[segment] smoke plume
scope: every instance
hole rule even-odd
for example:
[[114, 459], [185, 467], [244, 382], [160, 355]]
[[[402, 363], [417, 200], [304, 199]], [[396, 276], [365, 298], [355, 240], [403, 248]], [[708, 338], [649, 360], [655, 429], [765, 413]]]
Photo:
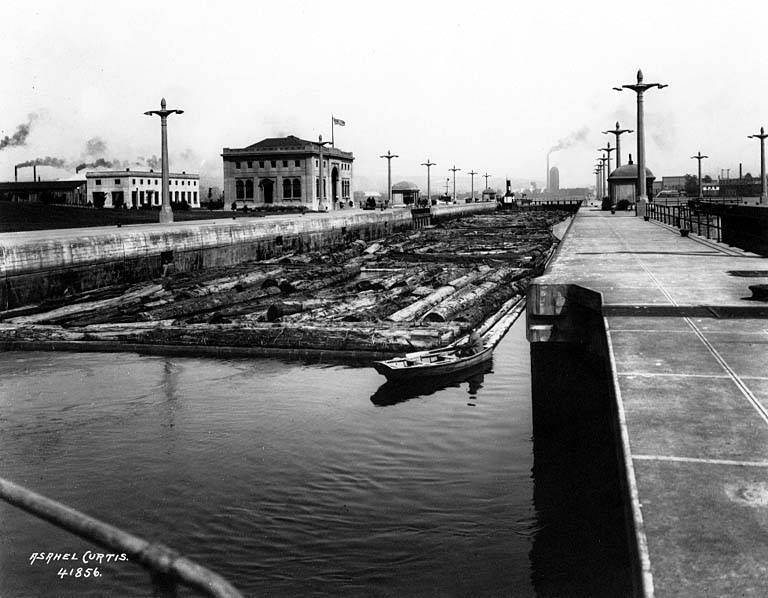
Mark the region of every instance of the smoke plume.
[[38, 158], [21, 163], [20, 163], [15, 166], [19, 167], [40, 166], [49, 166], [59, 168], [66, 168], [68, 164], [66, 160], [59, 158], [47, 156], [43, 158]]
[[32, 124], [37, 117], [36, 113], [31, 113], [28, 117], [28, 121], [17, 126], [16, 131], [10, 136], [4, 136], [0, 141], [0, 151], [8, 147], [22, 146], [26, 144], [26, 140], [30, 132]]
[[120, 165], [119, 161], [108, 161], [100, 158], [95, 161], [90, 163], [81, 163], [75, 168], [75, 172], [78, 173], [82, 170], [86, 168], [103, 167], [110, 168], [115, 167], [119, 167]]
[[585, 141], [589, 132], [589, 128], [585, 126], [578, 130], [569, 134], [568, 136], [559, 140], [556, 145], [550, 148], [548, 152], [548, 155], [554, 152], [569, 148], [577, 143]]
[[85, 151], [86, 155], [96, 157], [103, 156], [106, 152], [107, 146], [106, 142], [102, 139], [98, 137], [94, 137], [86, 141]]

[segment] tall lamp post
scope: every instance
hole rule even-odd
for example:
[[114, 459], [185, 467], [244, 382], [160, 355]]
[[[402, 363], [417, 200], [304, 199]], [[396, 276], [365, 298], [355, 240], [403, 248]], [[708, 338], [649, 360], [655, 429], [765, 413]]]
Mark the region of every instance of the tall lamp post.
[[607, 172], [608, 168], [605, 163], [610, 159], [605, 155], [604, 155], [598, 159], [601, 163], [602, 177], [602, 189], [603, 197], [606, 197], [608, 189], [607, 184]]
[[380, 158], [386, 158], [388, 161], [388, 202], [391, 206], [392, 200], [392, 194], [391, 171], [391, 160], [400, 156], [392, 154], [389, 149], [387, 155], [381, 155]]
[[474, 176], [479, 173], [474, 171], [471, 171], [468, 173], [471, 177], [471, 199], [473, 203], [474, 201]]
[[330, 144], [330, 142], [322, 140], [322, 135], [319, 135], [318, 139], [319, 153], [319, 167], [318, 200], [318, 211], [321, 211], [325, 205], [325, 201], [326, 193], [324, 175], [324, 161], [323, 150], [324, 146]]
[[616, 143], [616, 168], [620, 168], [621, 164], [620, 137], [624, 133], [630, 133], [634, 130], [624, 129], [620, 129], [619, 123], [617, 120], [615, 129], [611, 130], [603, 131], [603, 134], [614, 134]]
[[704, 155], [702, 155], [700, 151], [695, 156], [691, 156], [691, 159], [698, 159], [698, 198], [699, 200], [703, 199], [702, 185], [701, 164], [702, 159], [708, 158], [708, 156]]
[[606, 196], [610, 196], [610, 186], [608, 180], [607, 180], [610, 175], [611, 171], [611, 166], [610, 153], [616, 148], [612, 148], [609, 141], [606, 148], [597, 148], [601, 151], [606, 152], [607, 156], [606, 181], [606, 185], [604, 191]]
[[161, 164], [162, 172], [161, 181], [162, 203], [159, 218], [159, 222], [164, 224], [173, 223], [174, 219], [169, 196], [169, 166], [167, 136], [167, 117], [172, 114], [181, 114], [185, 111], [176, 109], [166, 109], [166, 101], [164, 97], [161, 100], [161, 110], [155, 110], [147, 111], [143, 114], [151, 116], [156, 115], [161, 117]]
[[488, 180], [491, 175], [490, 175], [487, 173], [481, 176], [483, 176], [485, 180], [485, 189], [488, 189]]
[[644, 115], [644, 92], [649, 89], [656, 87], [662, 89], [668, 86], [667, 84], [653, 83], [644, 83], [642, 70], [637, 70], [637, 84], [626, 84], [619, 87], [613, 87], [614, 90], [621, 91], [624, 89], [629, 89], [636, 92], [637, 98], [637, 149], [638, 195], [637, 210], [638, 216], [645, 216], [645, 210], [648, 199], [647, 195], [645, 169]]
[[761, 193], [760, 204], [762, 205], [768, 203], [768, 197], [765, 167], [765, 154], [764, 143], [765, 139], [768, 135], [764, 131], [764, 127], [761, 127], [760, 132], [761, 133], [748, 136], [748, 138], [756, 138], [760, 139], [761, 155]]
[[431, 186], [430, 171], [431, 167], [437, 164], [430, 161], [428, 157], [426, 162], [421, 164], [427, 167], [428, 173], [427, 189], [428, 201], [428, 205], [431, 205]]
[[603, 168], [603, 163], [598, 159], [596, 166], [598, 177], [598, 184], [597, 188], [599, 193], [599, 199], [602, 200], [604, 191], [603, 190], [602, 176]]
[[453, 172], [453, 202], [456, 203], [456, 172], [461, 170], [460, 168], [456, 168], [455, 165], [450, 169], [449, 170]]
[[596, 200], [600, 198], [600, 172], [599, 168], [595, 167], [593, 171], [596, 177], [595, 180], [595, 184]]

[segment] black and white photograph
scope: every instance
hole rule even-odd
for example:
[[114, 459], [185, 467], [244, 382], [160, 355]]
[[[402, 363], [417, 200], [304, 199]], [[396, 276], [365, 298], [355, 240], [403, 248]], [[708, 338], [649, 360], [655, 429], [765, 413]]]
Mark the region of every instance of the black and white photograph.
[[552, 0], [548, 2], [454, 1], [112, 1], [8, 0], [0, 5], [0, 578], [0, 597], [551, 598], [740, 598], [768, 596], [768, 198], [765, 151], [768, 123], [767, 7], [760, 2]]

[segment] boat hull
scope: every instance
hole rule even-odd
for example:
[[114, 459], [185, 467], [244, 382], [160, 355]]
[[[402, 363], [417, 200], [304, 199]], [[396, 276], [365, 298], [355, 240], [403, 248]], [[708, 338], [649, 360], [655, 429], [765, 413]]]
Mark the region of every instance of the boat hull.
[[472, 355], [455, 359], [430, 363], [416, 363], [412, 366], [400, 367], [395, 367], [389, 364], [395, 364], [404, 360], [379, 361], [374, 363], [374, 368], [388, 379], [398, 381], [420, 379], [427, 377], [442, 376], [459, 372], [485, 362], [492, 357], [493, 347], [487, 347]]

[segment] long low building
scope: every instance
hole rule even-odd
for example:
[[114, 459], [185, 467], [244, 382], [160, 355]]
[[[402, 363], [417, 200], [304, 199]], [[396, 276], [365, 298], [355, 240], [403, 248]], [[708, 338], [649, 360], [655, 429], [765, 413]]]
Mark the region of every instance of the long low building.
[[[159, 207], [161, 203], [161, 173], [153, 170], [145, 171], [135, 171], [127, 169], [118, 171], [91, 171], [86, 173], [87, 187], [87, 202], [95, 207], [134, 208]], [[191, 208], [200, 208], [199, 174], [169, 173], [169, 192], [172, 209], [185, 203]]]
[[86, 179], [75, 180], [4, 182], [0, 182], [0, 200], [8, 201], [64, 204], [81, 205], [87, 203]]

